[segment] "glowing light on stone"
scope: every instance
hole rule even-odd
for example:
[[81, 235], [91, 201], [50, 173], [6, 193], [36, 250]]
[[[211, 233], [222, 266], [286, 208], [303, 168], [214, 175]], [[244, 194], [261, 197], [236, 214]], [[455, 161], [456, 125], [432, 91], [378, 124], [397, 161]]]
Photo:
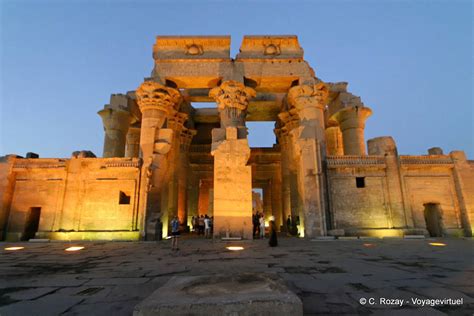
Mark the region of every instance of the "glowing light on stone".
[[66, 248], [65, 251], [71, 252], [78, 251], [84, 249], [84, 247], [82, 246], [71, 246], [73, 247]]
[[20, 247], [18, 246], [16, 247], [8, 247], [4, 248], [4, 250], [9, 251], [15, 251], [24, 249], [24, 247]]
[[366, 247], [370, 248], [371, 247], [375, 247], [375, 245], [370, 243], [364, 243], [363, 246]]
[[443, 247], [447, 245], [444, 243], [432, 242], [434, 243], [429, 243], [429, 245], [434, 246]]
[[230, 246], [225, 248], [229, 249], [227, 250], [234, 251], [240, 251], [244, 249], [243, 247], [239, 246]]

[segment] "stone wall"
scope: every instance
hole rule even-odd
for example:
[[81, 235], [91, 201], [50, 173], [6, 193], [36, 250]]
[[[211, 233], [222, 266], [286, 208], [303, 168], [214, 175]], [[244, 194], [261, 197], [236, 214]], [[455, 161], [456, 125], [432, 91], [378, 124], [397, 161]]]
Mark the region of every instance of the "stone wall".
[[126, 158], [75, 158], [71, 159], [15, 159], [12, 170], [14, 192], [11, 197], [6, 237], [10, 240], [17, 240], [22, 238], [31, 208], [40, 208], [40, 215], [36, 238], [93, 239], [115, 239], [138, 239], [138, 216], [137, 212], [138, 196], [138, 189], [140, 177], [140, 164], [138, 159]]
[[[466, 184], [472, 177], [472, 168], [467, 164], [463, 165], [460, 173], [456, 175], [457, 163], [448, 155], [408, 156], [398, 156], [394, 161], [392, 156], [329, 156], [327, 161], [330, 208], [332, 229], [338, 234], [353, 235], [398, 235], [416, 233], [427, 233], [425, 214], [425, 207], [429, 204], [439, 205], [441, 212], [442, 223], [444, 234], [458, 236], [466, 234], [472, 229], [472, 201], [469, 200], [472, 195], [472, 185], [464, 185], [460, 189], [459, 178]], [[400, 181], [394, 181], [394, 168], [399, 175]], [[402, 196], [398, 196], [397, 192], [402, 192]]]

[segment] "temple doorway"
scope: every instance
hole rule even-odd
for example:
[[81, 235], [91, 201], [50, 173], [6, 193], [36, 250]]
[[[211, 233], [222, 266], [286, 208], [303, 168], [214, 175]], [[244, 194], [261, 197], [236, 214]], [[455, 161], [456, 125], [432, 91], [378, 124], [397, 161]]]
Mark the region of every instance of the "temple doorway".
[[426, 223], [426, 227], [431, 237], [442, 237], [443, 235], [442, 215], [441, 208], [439, 203], [425, 203], [424, 206], [424, 215]]
[[24, 232], [22, 238], [22, 240], [27, 241], [31, 239], [35, 238], [35, 235], [38, 230], [41, 211], [41, 207], [31, 207], [29, 211], [28, 211]]

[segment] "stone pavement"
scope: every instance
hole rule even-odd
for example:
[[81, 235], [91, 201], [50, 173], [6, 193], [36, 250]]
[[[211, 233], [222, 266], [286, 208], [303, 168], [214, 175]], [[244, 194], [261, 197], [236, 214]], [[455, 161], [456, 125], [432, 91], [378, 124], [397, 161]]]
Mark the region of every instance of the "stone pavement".
[[[173, 253], [170, 248], [170, 241], [154, 242], [91, 242], [69, 243], [60, 242], [38, 243], [0, 243], [0, 315], [132, 315], [134, 306], [176, 275], [197, 276], [215, 274], [232, 274], [244, 272], [271, 273], [278, 274], [302, 300], [305, 315], [351, 314], [392, 315], [472, 315], [474, 311], [474, 259], [472, 239], [430, 239], [416, 240], [393, 239], [314, 241], [292, 238], [279, 238], [279, 247], [269, 248], [266, 240], [247, 241], [228, 243], [185, 237], [180, 239], [180, 250]], [[412, 303], [411, 299], [428, 299], [462, 299], [462, 305], [422, 306]], [[72, 245], [81, 245], [86, 248], [77, 252], [64, 252], [65, 248]], [[230, 244], [243, 246], [245, 250], [234, 252], [224, 248]], [[22, 251], [4, 251], [6, 246], [25, 246]], [[433, 241], [446, 243], [445, 247], [436, 247], [428, 244]], [[383, 299], [400, 299], [404, 306], [398, 306], [399, 301], [387, 301], [383, 304]]]

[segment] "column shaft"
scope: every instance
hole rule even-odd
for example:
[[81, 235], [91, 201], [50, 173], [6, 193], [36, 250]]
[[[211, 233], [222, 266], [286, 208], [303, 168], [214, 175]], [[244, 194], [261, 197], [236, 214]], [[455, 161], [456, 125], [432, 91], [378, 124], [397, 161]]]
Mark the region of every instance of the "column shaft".
[[140, 128], [136, 127], [130, 127], [127, 134], [126, 143], [126, 152], [125, 157], [135, 158], [139, 157], [140, 145], [140, 132], [141, 134]]
[[125, 153], [126, 137], [129, 127], [131, 120], [130, 112], [118, 109], [107, 108], [98, 112], [101, 117], [103, 122], [105, 134], [104, 142], [103, 158], [114, 157], [124, 157]]
[[366, 149], [364, 137], [365, 120], [373, 113], [368, 107], [354, 106], [346, 107], [334, 114], [333, 118], [338, 122], [343, 135], [344, 155], [366, 155]]

